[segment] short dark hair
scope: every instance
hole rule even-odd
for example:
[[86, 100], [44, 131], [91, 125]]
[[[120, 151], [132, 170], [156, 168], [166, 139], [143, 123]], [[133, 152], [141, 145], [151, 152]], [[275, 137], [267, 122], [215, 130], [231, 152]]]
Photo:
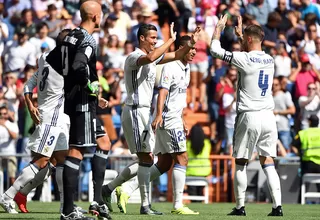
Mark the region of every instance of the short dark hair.
[[45, 22], [40, 22], [38, 25], [37, 23], [36, 30], [38, 33], [43, 27], [47, 27], [49, 30], [49, 27], [47, 23]]
[[260, 42], [261, 41], [264, 39], [265, 35], [265, 34], [261, 26], [253, 24], [248, 26], [244, 29], [244, 33], [248, 36], [253, 36], [259, 38]]
[[152, 30], [157, 31], [157, 29], [154, 25], [150, 24], [141, 24], [139, 28], [137, 34], [138, 40], [140, 43], [140, 36], [142, 36], [147, 37], [147, 33]]
[[63, 29], [58, 35], [56, 39], [56, 45], [58, 46], [62, 44], [63, 40], [72, 30], [73, 29]]
[[180, 47], [181, 46], [185, 46], [190, 40], [191, 42], [191, 37], [189, 35], [185, 35], [181, 37], [180, 37], [178, 45]]
[[24, 16], [29, 12], [33, 13], [32, 12], [32, 10], [30, 9], [26, 9], [22, 10], [21, 14], [22, 18]]
[[268, 19], [268, 23], [271, 22], [281, 22], [282, 19], [280, 14], [277, 12], [271, 12], [270, 14], [269, 12]]

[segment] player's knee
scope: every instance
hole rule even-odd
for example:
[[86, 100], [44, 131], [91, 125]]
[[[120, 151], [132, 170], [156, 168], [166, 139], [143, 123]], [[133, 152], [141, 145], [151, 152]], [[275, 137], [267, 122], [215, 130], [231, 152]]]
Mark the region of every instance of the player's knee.
[[167, 172], [171, 168], [172, 164], [172, 158], [170, 154], [159, 154], [158, 157], [157, 166], [160, 172], [163, 173]]
[[242, 159], [235, 159], [235, 162], [237, 165], [244, 166], [248, 163], [248, 159], [240, 158]]
[[70, 147], [68, 152], [68, 156], [71, 157], [72, 157], [82, 160], [83, 158], [83, 156], [85, 148], [79, 148], [71, 146]]
[[40, 168], [38, 169], [42, 169], [48, 165], [50, 159], [49, 157], [45, 157], [40, 155], [35, 157], [34, 157], [32, 161], [32, 163], [36, 165], [38, 167]]
[[139, 159], [139, 163], [151, 164], [152, 166], [153, 162], [153, 157], [152, 153], [143, 153], [139, 152], [141, 153], [137, 153], [137, 155]]
[[181, 166], [187, 166], [188, 164], [188, 157], [186, 152], [182, 152], [182, 153], [175, 154], [174, 157], [175, 164], [177, 164]]
[[109, 151], [111, 147], [111, 142], [107, 135], [97, 138], [97, 140], [96, 140], [98, 145], [97, 148], [104, 151]]
[[261, 166], [265, 165], [266, 164], [274, 164], [274, 159], [271, 157], [269, 157], [259, 156], [259, 158]]
[[55, 158], [56, 164], [64, 164], [65, 159], [68, 154], [68, 151], [66, 150], [61, 150], [63, 151], [58, 151], [54, 152], [53, 156], [54, 160]]

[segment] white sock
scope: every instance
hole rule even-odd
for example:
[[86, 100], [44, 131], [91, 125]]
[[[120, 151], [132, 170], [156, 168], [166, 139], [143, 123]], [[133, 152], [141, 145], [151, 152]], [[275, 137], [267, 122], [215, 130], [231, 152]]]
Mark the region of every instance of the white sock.
[[64, 200], [63, 185], [63, 172], [64, 164], [57, 164], [56, 169], [56, 180], [60, 196], [60, 210], [62, 213], [63, 204]]
[[234, 191], [236, 202], [236, 208], [239, 209], [244, 206], [245, 206], [245, 196], [247, 185], [247, 177], [246, 166], [236, 164], [236, 167], [234, 179]]
[[141, 206], [145, 207], [150, 205], [149, 196], [150, 178], [150, 166], [143, 166], [139, 165], [138, 171], [137, 175], [139, 184], [141, 200]]
[[34, 177], [39, 171], [38, 167], [35, 165], [31, 163], [29, 163], [21, 172], [20, 174], [11, 187], [4, 193], [3, 198], [6, 201], [12, 201], [15, 196], [17, 193], [19, 191], [30, 181], [34, 179]]
[[[130, 196], [131, 196], [133, 192], [139, 188], [139, 183], [136, 175], [130, 182], [128, 181], [122, 184], [122, 190], [127, 194]], [[150, 182], [151, 182], [157, 178], [163, 174], [159, 171], [159, 170], [157, 165], [155, 164], [150, 167]]]
[[52, 164], [51, 166], [49, 162], [44, 168], [39, 170], [39, 171], [35, 176], [34, 174], [33, 180], [28, 182], [20, 191], [23, 195], [27, 195], [35, 188], [41, 184], [51, 175], [52, 171]]
[[139, 165], [136, 161], [135, 163], [131, 164], [124, 168], [124, 170], [112, 181], [107, 185], [110, 191], [112, 192], [115, 188], [119, 186], [128, 180], [137, 175]]
[[122, 191], [126, 193], [129, 196], [131, 196], [135, 190], [139, 188], [139, 186], [138, 177], [136, 176], [131, 179], [131, 180], [124, 183], [123, 183], [121, 187], [122, 187]]
[[273, 208], [276, 208], [277, 206], [281, 206], [281, 191], [280, 180], [278, 174], [275, 169], [274, 164], [269, 164], [267, 165], [263, 165], [263, 170], [267, 178], [268, 187], [273, 200]]
[[186, 166], [178, 165], [180, 164], [175, 164], [173, 169], [172, 176], [172, 182], [174, 197], [173, 209], [178, 209], [182, 207], [183, 206], [183, 202], [182, 200], [185, 183], [186, 175]]

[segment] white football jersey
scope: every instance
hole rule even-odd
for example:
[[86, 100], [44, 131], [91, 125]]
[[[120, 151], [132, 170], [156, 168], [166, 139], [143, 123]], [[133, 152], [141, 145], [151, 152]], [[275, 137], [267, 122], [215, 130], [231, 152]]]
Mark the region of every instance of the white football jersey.
[[275, 66], [274, 65], [274, 59], [263, 51], [237, 52], [232, 52], [226, 51], [222, 49], [218, 40], [213, 40], [211, 46], [211, 53], [215, 56], [220, 58], [224, 61], [233, 65], [237, 67], [238, 71], [237, 105], [237, 113], [249, 111], [272, 110], [274, 109], [274, 103], [272, 95], [272, 86], [274, 75]]
[[63, 123], [69, 123], [67, 118], [64, 112], [64, 81], [63, 77], [59, 74], [47, 63], [45, 59], [48, 53], [43, 53], [39, 59], [38, 65], [39, 67], [32, 77], [29, 79], [24, 88], [24, 93], [31, 93], [35, 86], [37, 86], [38, 102], [38, 107], [40, 115], [40, 119], [41, 123], [51, 124], [53, 126], [57, 126]]
[[156, 76], [156, 65], [163, 59], [163, 55], [152, 63], [146, 65], [138, 66], [137, 63], [139, 57], [146, 55], [143, 51], [137, 48], [133, 52], [129, 54], [125, 61], [124, 74], [124, 80], [127, 92], [127, 97], [125, 102], [127, 106], [147, 107], [151, 107], [152, 98], [153, 96], [153, 92]]
[[168, 94], [164, 103], [162, 116], [163, 120], [163, 124], [165, 129], [173, 129], [183, 124], [182, 118], [182, 114], [183, 110], [186, 106], [187, 96], [187, 88], [189, 84], [190, 80], [190, 68], [188, 63], [186, 66], [179, 60], [168, 63], [163, 66], [162, 73], [160, 79], [159, 86], [158, 84], [159, 89], [164, 88], [168, 90]]

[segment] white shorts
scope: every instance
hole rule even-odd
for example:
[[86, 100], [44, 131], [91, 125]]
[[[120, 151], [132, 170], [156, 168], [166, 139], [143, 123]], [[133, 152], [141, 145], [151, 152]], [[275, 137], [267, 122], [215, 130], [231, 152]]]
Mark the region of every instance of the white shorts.
[[154, 133], [151, 126], [150, 115], [150, 108], [136, 108], [129, 106], [125, 106], [122, 113], [121, 118], [122, 125], [125, 138], [129, 147], [131, 153], [133, 154], [137, 153], [142, 152], [146, 153], [153, 152], [154, 148], [155, 141], [154, 137]]
[[234, 135], [233, 144], [233, 158], [239, 158], [247, 159], [251, 158], [255, 146], [260, 156], [264, 156], [277, 157], [277, 150], [276, 146], [278, 137], [277, 133], [277, 129], [275, 117], [272, 111], [260, 111], [256, 112], [246, 112], [239, 114], [236, 118]]
[[157, 129], [156, 134], [155, 155], [160, 154], [158, 153], [164, 154], [168, 153], [172, 154], [173, 153], [186, 152], [186, 137], [184, 132], [183, 125], [181, 128], [173, 129]]
[[34, 152], [42, 155], [47, 157], [51, 157], [53, 152], [55, 151], [68, 150], [70, 124], [64, 124], [58, 127], [52, 126], [49, 124], [42, 124], [38, 125], [33, 133], [30, 137], [27, 146], [30, 150]]

